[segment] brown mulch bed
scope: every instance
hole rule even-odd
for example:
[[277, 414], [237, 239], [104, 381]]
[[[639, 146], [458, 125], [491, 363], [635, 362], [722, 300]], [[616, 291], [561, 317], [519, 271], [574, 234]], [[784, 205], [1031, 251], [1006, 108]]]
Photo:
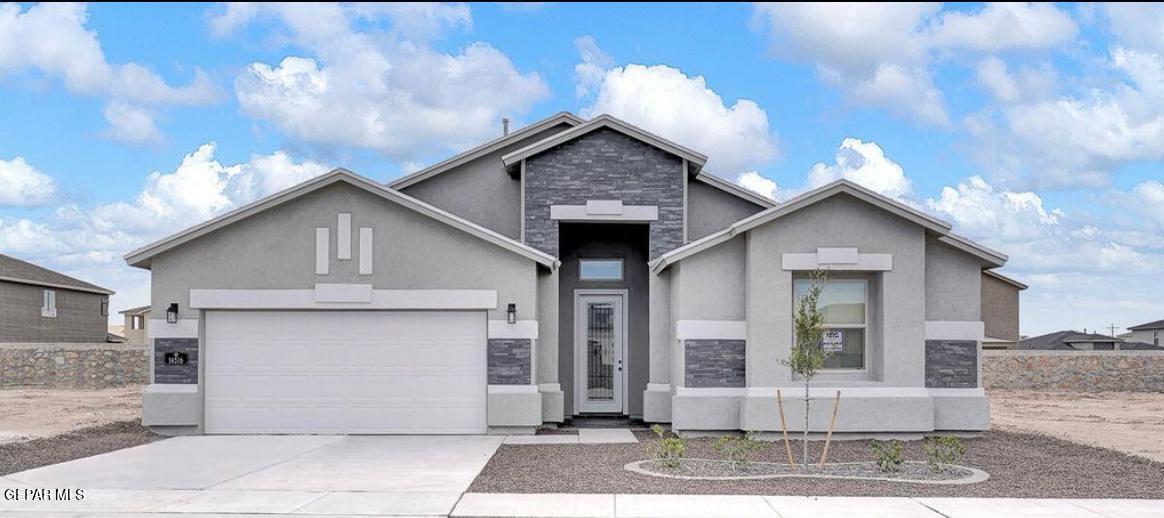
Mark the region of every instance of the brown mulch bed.
[[[776, 479], [737, 481], [701, 481], [660, 478], [625, 471], [624, 464], [650, 458], [648, 448], [656, 440], [648, 433], [635, 433], [641, 444], [571, 445], [502, 445], [468, 490], [472, 492], [546, 493], [729, 494], [830, 496], [921, 496], [1059, 498], [1164, 498], [1164, 464], [1114, 451], [1032, 434], [992, 431], [964, 441], [968, 454], [959, 464], [988, 471], [990, 480], [977, 484], [950, 486], [927, 486], [897, 482], [820, 479]], [[830, 449], [830, 462], [858, 462], [875, 460], [866, 441], [834, 441]], [[711, 448], [712, 438], [686, 439], [688, 458], [720, 458]], [[786, 460], [782, 442], [772, 442], [753, 458], [776, 463]], [[903, 442], [903, 453], [907, 460], [925, 460], [920, 441]], [[810, 458], [818, 459], [823, 442], [810, 441]]]
[[166, 437], [154, 433], [135, 421], [124, 421], [80, 429], [51, 437], [0, 445], [0, 476], [19, 472], [34, 468], [92, 456], [152, 442]]

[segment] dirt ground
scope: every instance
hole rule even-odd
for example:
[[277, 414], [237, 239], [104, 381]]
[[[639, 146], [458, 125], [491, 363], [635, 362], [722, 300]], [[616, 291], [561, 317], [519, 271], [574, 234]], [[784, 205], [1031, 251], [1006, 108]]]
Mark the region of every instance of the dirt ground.
[[1129, 393], [1123, 392], [1089, 393], [995, 390], [989, 392], [993, 427], [999, 430], [1038, 433], [1089, 445], [1113, 449], [1164, 463], [1164, 393]]
[[50, 437], [80, 429], [116, 422], [140, 420], [142, 385], [98, 390], [30, 389], [0, 389], [0, 444]]

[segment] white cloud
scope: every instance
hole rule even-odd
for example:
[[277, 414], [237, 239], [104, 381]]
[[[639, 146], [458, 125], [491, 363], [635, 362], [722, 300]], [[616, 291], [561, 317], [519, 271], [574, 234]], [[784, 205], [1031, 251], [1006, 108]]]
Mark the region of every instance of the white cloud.
[[599, 48], [594, 38], [588, 35], [584, 35], [575, 39], [575, 46], [580, 56], [580, 62], [574, 66], [577, 85], [576, 90], [576, 96], [580, 99], [591, 94], [593, 90], [600, 88], [605, 77], [607, 69], [612, 68], [614, 64], [612, 57]]
[[0, 250], [40, 264], [51, 266], [60, 265], [65, 273], [75, 273], [85, 280], [114, 289], [119, 294], [113, 301], [118, 308], [139, 305], [148, 300], [144, 274], [127, 267], [120, 258], [124, 253], [259, 198], [326, 172], [329, 167], [312, 161], [295, 162], [284, 152], [252, 156], [247, 162], [224, 164], [215, 158], [216, 145], [207, 143], [185, 157], [174, 171], [150, 173], [135, 199], [87, 207], [63, 204], [43, 219], [17, 218], [0, 218]]
[[[83, 4], [48, 3], [32, 5], [25, 10], [18, 3], [0, 4], [0, 76], [33, 71], [61, 80], [69, 91], [80, 94], [105, 97], [115, 103], [131, 101], [139, 105], [161, 106], [166, 105], [203, 105], [215, 102], [220, 96], [218, 90], [204, 73], [196, 69], [192, 82], [184, 86], [172, 86], [151, 70], [136, 63], [113, 64], [108, 62], [95, 32], [87, 28], [87, 7]], [[109, 132], [116, 135], [125, 129], [114, 127]], [[138, 116], [149, 115], [139, 109]]]
[[973, 176], [952, 187], [944, 187], [937, 199], [928, 199], [925, 204], [932, 211], [950, 219], [957, 225], [959, 231], [976, 236], [990, 236], [1002, 242], [1016, 242], [1038, 238], [1044, 235], [1044, 227], [1057, 225], [1065, 214], [1059, 209], [1046, 210], [1040, 196], [1033, 192], [997, 191], [980, 176]]
[[750, 171], [740, 175], [737, 179], [738, 184], [747, 189], [768, 198], [777, 199], [778, 186], [776, 182], [762, 175], [755, 171]]
[[[415, 162], [437, 152], [459, 150], [498, 135], [502, 116], [517, 117], [549, 94], [547, 85], [537, 73], [520, 73], [506, 55], [484, 42], [471, 43], [453, 54], [436, 51], [426, 42], [447, 29], [470, 26], [468, 6], [392, 6], [370, 7], [330, 4], [263, 5], [257, 8], [241, 7], [210, 18], [211, 29], [225, 35], [259, 17], [270, 17], [288, 30], [290, 42], [312, 54], [308, 56], [287, 56], [279, 64], [253, 63], [235, 79], [235, 93], [245, 114], [266, 121], [297, 140], [327, 146], [352, 146], [377, 150], [387, 157]], [[387, 31], [377, 31], [383, 22], [391, 26]]]
[[1070, 15], [1051, 4], [1043, 3], [1021, 3], [999, 2], [988, 4], [978, 13], [968, 13], [952, 11], [943, 13], [931, 29], [932, 44], [936, 47], [955, 49], [960, 48], [994, 52], [1010, 49], [1045, 49], [1055, 47], [1071, 41], [1078, 34], [1078, 28]]
[[51, 200], [56, 192], [56, 184], [54, 180], [31, 165], [23, 158], [18, 156], [10, 160], [0, 159], [0, 205], [19, 206], [35, 206], [44, 204]]
[[[732, 176], [753, 167], [770, 162], [778, 156], [777, 140], [770, 127], [767, 114], [756, 102], [746, 99], [738, 99], [730, 106], [708, 85], [702, 76], [688, 76], [678, 69], [664, 65], [645, 66], [637, 63], [601, 70], [587, 69], [587, 76], [596, 83], [586, 89], [593, 94], [593, 100], [580, 111], [585, 118], [607, 113], [709, 156], [708, 169]], [[602, 54], [598, 48], [586, 45], [583, 57]]]
[[1157, 180], [1150, 180], [1139, 183], [1135, 186], [1132, 191], [1135, 196], [1133, 203], [1133, 207], [1159, 225], [1164, 231], [1164, 184]]
[[770, 35], [772, 51], [778, 56], [812, 63], [822, 80], [843, 92], [847, 100], [857, 105], [881, 108], [924, 125], [946, 127], [950, 123], [942, 92], [934, 84], [931, 70], [935, 59], [946, 52], [957, 50], [992, 52], [1014, 49], [1046, 49], [1069, 43], [1079, 31], [1069, 15], [1055, 7], [1037, 4], [989, 4], [976, 12], [942, 11], [939, 4], [923, 3], [868, 4], [760, 3], [755, 6], [754, 20]]
[[1024, 101], [1035, 101], [1051, 97], [1055, 92], [1058, 79], [1054, 69], [1048, 66], [1037, 68], [1024, 67], [1015, 73], [1009, 71], [1006, 63], [997, 57], [991, 56], [980, 61], [977, 67], [977, 77], [980, 85], [998, 101], [1009, 104]]
[[817, 163], [810, 169], [807, 180], [808, 188], [816, 188], [840, 179], [847, 179], [881, 194], [895, 198], [901, 198], [910, 194], [912, 189], [911, 182], [905, 175], [902, 167], [887, 157], [881, 147], [873, 141], [866, 142], [853, 138], [846, 138], [841, 143], [835, 155], [834, 164]]
[[1158, 3], [1142, 2], [1126, 3], [1122, 2], [1102, 3], [1104, 13], [1108, 20], [1111, 31], [1126, 45], [1143, 50], [1157, 52], [1164, 52], [1164, 7]]
[[154, 116], [151, 110], [119, 102], [114, 102], [105, 107], [103, 114], [110, 127], [103, 133], [109, 138], [120, 141], [139, 144], [160, 142], [163, 138], [155, 123]]

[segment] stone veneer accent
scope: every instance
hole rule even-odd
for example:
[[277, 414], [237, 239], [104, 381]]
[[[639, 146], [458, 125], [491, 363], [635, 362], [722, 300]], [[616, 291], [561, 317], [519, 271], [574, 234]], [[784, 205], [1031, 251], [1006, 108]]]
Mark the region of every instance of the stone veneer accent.
[[[198, 384], [198, 338], [155, 338], [154, 343], [154, 382], [161, 384]], [[166, 365], [163, 360], [164, 355], [172, 352], [181, 352], [187, 354], [187, 363], [183, 365]]]
[[0, 343], [0, 387], [92, 389], [138, 384], [149, 383], [149, 347], [106, 343]]
[[974, 341], [940, 340], [927, 340], [925, 351], [925, 383], [927, 388], [972, 388], [977, 387], [978, 370], [977, 363], [978, 343]]
[[550, 206], [555, 205], [585, 205], [588, 200], [621, 200], [624, 205], [657, 205], [659, 220], [650, 222], [649, 255], [651, 260], [683, 244], [683, 192], [686, 179], [680, 158], [609, 129], [600, 129], [527, 159], [524, 174], [525, 191], [524, 238], [526, 243], [555, 257], [559, 256], [558, 222], [550, 219]]
[[1164, 352], [1158, 351], [1038, 351], [1003, 350], [999, 351], [982, 351], [982, 385], [988, 389], [1050, 390], [1092, 392], [1109, 391], [1154, 392], [1164, 393]]
[[745, 357], [746, 341], [734, 339], [699, 339], [697, 340], [685, 340], [685, 386], [692, 388], [727, 387], [745, 387]]
[[495, 385], [528, 385], [531, 381], [531, 347], [532, 343], [530, 339], [496, 339], [490, 338], [487, 345], [488, 349], [487, 358], [488, 384]]

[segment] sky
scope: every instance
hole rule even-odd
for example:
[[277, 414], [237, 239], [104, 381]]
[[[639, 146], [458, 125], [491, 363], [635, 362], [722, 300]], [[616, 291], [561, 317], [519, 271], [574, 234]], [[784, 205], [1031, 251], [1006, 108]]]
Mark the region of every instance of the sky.
[[113, 311], [148, 303], [149, 272], [125, 266], [124, 253], [338, 166], [384, 182], [499, 136], [502, 116], [518, 127], [563, 110], [589, 117], [606, 112], [710, 156], [705, 170], [779, 201], [843, 177], [949, 221], [956, 232], [1010, 255], [1002, 272], [1031, 285], [1022, 295], [1021, 333], [1031, 335], [1063, 329], [1104, 330], [1164, 319], [1164, 6], [1143, 4], [547, 4], [242, 4], [0, 4], [0, 251], [116, 290]]

